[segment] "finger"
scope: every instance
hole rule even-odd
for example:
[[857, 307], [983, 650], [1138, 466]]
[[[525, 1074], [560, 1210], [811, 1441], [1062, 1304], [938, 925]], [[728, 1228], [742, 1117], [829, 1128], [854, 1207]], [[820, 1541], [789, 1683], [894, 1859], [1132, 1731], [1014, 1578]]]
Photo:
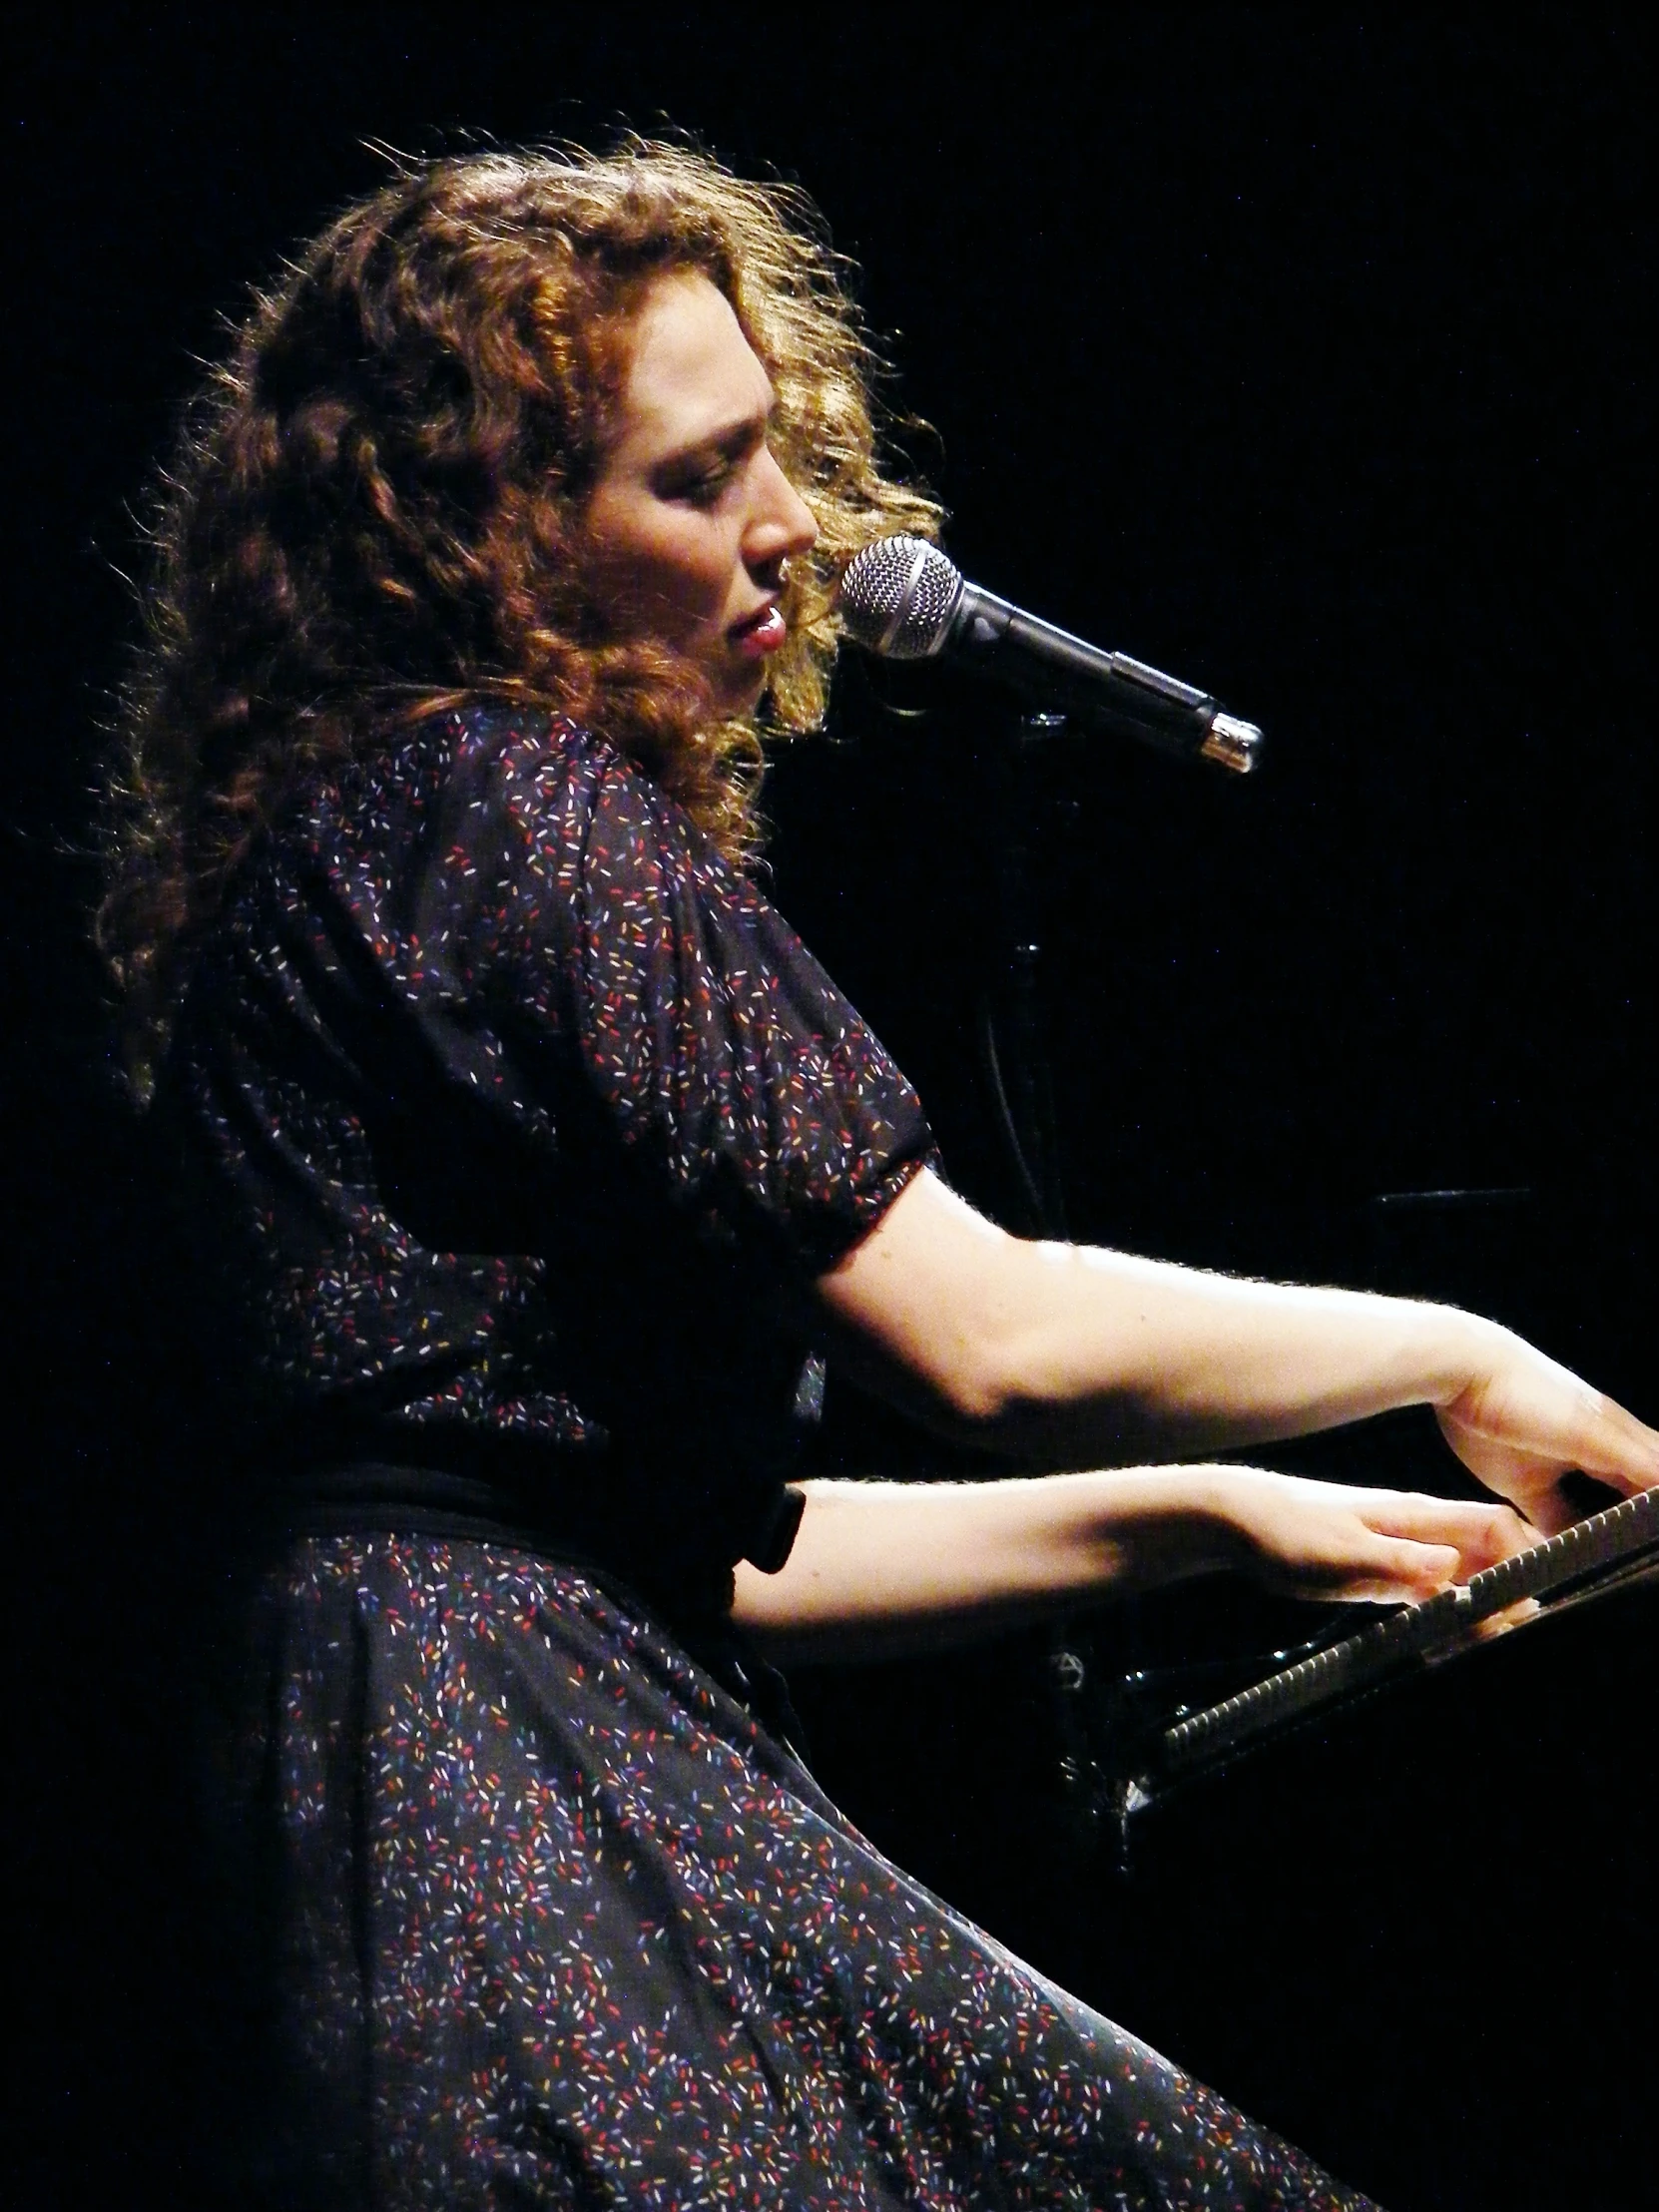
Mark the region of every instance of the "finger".
[[1572, 1440], [1572, 1463], [1584, 1472], [1629, 1495], [1659, 1483], [1659, 1432], [1642, 1422], [1611, 1398], [1590, 1390], [1578, 1433]]
[[1539, 1529], [1511, 1506], [1442, 1499], [1407, 1493], [1366, 1492], [1362, 1509], [1369, 1524], [1380, 1533], [1429, 1543], [1454, 1545], [1459, 1555], [1458, 1580], [1528, 1550], [1544, 1539]]
[[1345, 1595], [1357, 1598], [1384, 1599], [1404, 1597], [1418, 1600], [1433, 1596], [1454, 1584], [1459, 1562], [1458, 1547], [1448, 1543], [1427, 1543], [1372, 1533], [1372, 1541], [1355, 1560], [1355, 1568], [1345, 1580]]
[[1459, 1450], [1465, 1464], [1491, 1489], [1509, 1498], [1535, 1534], [1529, 1541], [1553, 1536], [1583, 1516], [1584, 1507], [1566, 1494], [1561, 1477], [1570, 1470], [1571, 1463], [1544, 1459], [1534, 1454], [1510, 1451], [1494, 1446], [1482, 1448]]
[[1543, 1539], [1558, 1534], [1583, 1516], [1583, 1508], [1566, 1494], [1557, 1480], [1527, 1498], [1528, 1515]]
[[1460, 1460], [1486, 1488], [1513, 1501], [1536, 1528], [1546, 1535], [1554, 1534], [1576, 1517], [1557, 1489], [1560, 1477], [1573, 1462], [1570, 1457], [1547, 1457], [1442, 1421], [1448, 1440]]
[[1516, 1403], [1484, 1393], [1435, 1409], [1448, 1441], [1475, 1473], [1486, 1480], [1486, 1461], [1498, 1468], [1511, 1454], [1553, 1474], [1573, 1466], [1628, 1495], [1659, 1482], [1659, 1432], [1555, 1363], [1540, 1363], [1562, 1385], [1554, 1405]]
[[1529, 1597], [1520, 1599], [1496, 1613], [1487, 1616], [1475, 1624], [1473, 1634], [1477, 1639], [1486, 1640], [1499, 1636], [1537, 1616], [1543, 1610], [1538, 1600]]

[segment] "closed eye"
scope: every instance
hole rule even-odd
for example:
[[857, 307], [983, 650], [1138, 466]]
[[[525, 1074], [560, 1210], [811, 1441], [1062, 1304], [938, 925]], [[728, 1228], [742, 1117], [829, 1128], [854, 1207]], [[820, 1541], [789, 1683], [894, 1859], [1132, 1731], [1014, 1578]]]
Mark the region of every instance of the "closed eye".
[[723, 461], [716, 465], [701, 471], [691, 478], [682, 480], [666, 495], [700, 507], [711, 507], [717, 503], [720, 496], [737, 472], [734, 463]]
[[659, 463], [651, 480], [657, 496], [701, 506], [714, 506], [724, 489], [766, 442], [767, 416], [751, 417]]

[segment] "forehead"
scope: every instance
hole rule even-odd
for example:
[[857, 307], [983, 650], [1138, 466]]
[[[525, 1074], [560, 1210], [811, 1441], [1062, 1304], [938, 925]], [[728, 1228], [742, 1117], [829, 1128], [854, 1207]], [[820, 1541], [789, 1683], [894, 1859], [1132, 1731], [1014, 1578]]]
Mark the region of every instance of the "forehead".
[[618, 445], [681, 445], [714, 434], [768, 409], [774, 396], [765, 369], [746, 339], [731, 304], [713, 282], [701, 274], [685, 273], [664, 278], [650, 290], [637, 316], [630, 363], [624, 387]]

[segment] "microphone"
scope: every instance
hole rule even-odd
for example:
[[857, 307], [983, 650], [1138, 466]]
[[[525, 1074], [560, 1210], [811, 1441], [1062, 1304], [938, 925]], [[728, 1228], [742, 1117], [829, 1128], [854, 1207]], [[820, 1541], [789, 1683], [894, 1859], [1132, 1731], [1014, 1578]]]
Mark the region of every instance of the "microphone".
[[1021, 610], [969, 581], [936, 546], [910, 535], [881, 538], [856, 554], [843, 574], [837, 603], [842, 626], [853, 642], [878, 656], [898, 660], [942, 659], [983, 674], [1042, 707], [1052, 707], [1184, 758], [1203, 757], [1239, 774], [1251, 772], [1262, 744], [1261, 730], [1222, 711], [1214, 698], [1122, 653], [1102, 650]]

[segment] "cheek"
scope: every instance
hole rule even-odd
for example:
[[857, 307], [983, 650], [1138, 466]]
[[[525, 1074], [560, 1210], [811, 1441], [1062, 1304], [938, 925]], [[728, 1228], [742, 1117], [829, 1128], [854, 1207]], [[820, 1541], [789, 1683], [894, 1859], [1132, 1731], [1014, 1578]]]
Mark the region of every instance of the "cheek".
[[712, 532], [682, 532], [660, 542], [654, 550], [652, 573], [664, 599], [693, 623], [713, 619], [723, 611], [729, 591], [733, 564], [724, 546]]
[[666, 527], [630, 530], [594, 547], [590, 578], [597, 597], [621, 619], [654, 627], [677, 640], [722, 616], [732, 586], [733, 558], [715, 528], [671, 524]]

